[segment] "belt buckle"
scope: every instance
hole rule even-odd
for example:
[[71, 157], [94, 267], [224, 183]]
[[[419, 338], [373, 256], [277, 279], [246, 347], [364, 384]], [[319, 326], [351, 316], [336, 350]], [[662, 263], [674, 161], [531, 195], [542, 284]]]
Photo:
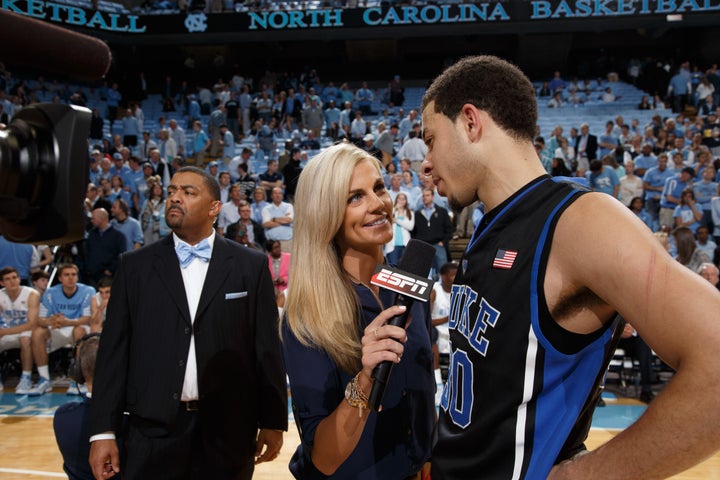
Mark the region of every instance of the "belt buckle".
[[184, 402], [185, 404], [185, 409], [187, 412], [191, 412], [198, 411], [199, 409], [199, 404], [197, 400], [193, 400]]

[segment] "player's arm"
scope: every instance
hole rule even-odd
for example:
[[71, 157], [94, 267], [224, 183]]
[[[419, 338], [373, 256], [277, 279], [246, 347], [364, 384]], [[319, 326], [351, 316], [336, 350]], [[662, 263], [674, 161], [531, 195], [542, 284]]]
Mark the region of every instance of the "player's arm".
[[70, 326], [89, 325], [92, 315], [92, 307], [95, 290], [91, 288], [91, 292], [86, 294], [83, 302], [82, 315], [75, 319], [68, 319], [63, 314], [60, 321], [60, 326]]
[[663, 187], [651, 185], [648, 181], [643, 181], [643, 186], [646, 191], [651, 191], [662, 192], [663, 188]]
[[269, 211], [267, 207], [263, 208], [262, 215], [262, 224], [263, 228], [268, 229], [282, 225], [278, 222], [276, 217], [271, 217], [271, 213]]
[[101, 308], [100, 301], [95, 295], [91, 299], [91, 312], [89, 324], [93, 327], [96, 328], [102, 324], [104, 309]]
[[441, 317], [433, 318], [432, 321], [432, 326], [436, 326], [441, 325], [448, 322], [449, 318], [448, 316], [443, 316], [445, 317]]
[[[720, 415], [716, 400], [720, 395], [720, 383], [714, 381], [720, 374], [720, 357], [716, 353], [720, 340], [720, 293], [705, 280], [670, 257], [640, 220], [619, 203], [595, 194], [587, 194], [568, 209], [558, 223], [550, 259], [560, 270], [563, 283], [588, 288], [602, 300], [616, 309], [660, 357], [678, 371], [640, 419], [609, 442], [591, 453], [556, 467], [548, 478], [553, 480], [575, 478], [591, 480], [597, 478], [665, 478], [688, 468], [706, 458], [720, 448], [720, 438], [717, 434]], [[590, 331], [591, 323], [573, 322], [572, 318], [583, 316], [578, 312], [563, 326], [574, 331]]]
[[71, 321], [73, 325], [89, 325], [91, 317], [90, 313], [89, 315], [84, 315], [76, 319]]
[[37, 322], [37, 326], [48, 327], [52, 325], [56, 317], [56, 315], [52, 313], [52, 309], [48, 303], [42, 300], [41, 299]]
[[699, 222], [701, 221], [703, 217], [703, 213], [701, 209], [699, 209], [695, 200], [690, 199], [688, 204], [692, 210], [695, 221]]
[[[431, 323], [433, 327], [443, 324], [448, 322], [449, 317], [447, 316], [432, 318]], [[434, 303], [436, 300], [436, 291], [433, 289], [430, 296], [429, 309], [432, 313]]]
[[87, 325], [90, 323], [91, 315], [86, 315], [79, 317], [76, 319], [69, 319], [63, 315], [57, 317], [56, 323], [54, 327], [72, 326]]
[[40, 269], [50, 264], [54, 260], [52, 251], [51, 250], [49, 246], [48, 246], [41, 251], [41, 258], [39, 263], [38, 266]]
[[292, 205], [290, 205], [286, 211], [283, 217], [277, 217], [272, 220], [280, 225], [287, 225], [293, 223], [294, 217], [294, 211]]

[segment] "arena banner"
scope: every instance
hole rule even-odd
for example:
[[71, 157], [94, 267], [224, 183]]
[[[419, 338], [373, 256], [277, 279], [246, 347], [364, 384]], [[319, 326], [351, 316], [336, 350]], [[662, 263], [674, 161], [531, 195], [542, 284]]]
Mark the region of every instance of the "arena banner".
[[553, 22], [569, 20], [597, 20], [650, 17], [668, 18], [679, 15], [710, 14], [720, 11], [720, 0], [519, 0], [413, 6], [390, 6], [344, 9], [277, 10], [214, 14], [196, 13], [184, 13], [169, 15], [141, 15], [90, 10], [67, 4], [41, 0], [0, 0], [2, 9], [70, 27], [102, 33], [161, 35], [184, 34], [254, 33], [276, 31], [301, 31], [333, 29], [421, 26], [425, 25], [444, 26]]

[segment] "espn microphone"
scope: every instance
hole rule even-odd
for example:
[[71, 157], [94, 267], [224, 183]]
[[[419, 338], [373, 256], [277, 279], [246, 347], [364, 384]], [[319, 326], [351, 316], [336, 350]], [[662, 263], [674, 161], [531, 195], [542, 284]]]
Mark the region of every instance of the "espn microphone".
[[[397, 296], [394, 305], [407, 307], [405, 312], [390, 319], [387, 324], [395, 326], [405, 327], [414, 300], [419, 300], [425, 302], [429, 300], [434, 282], [427, 278], [430, 271], [435, 254], [435, 248], [431, 245], [418, 239], [411, 239], [408, 244], [400, 260], [397, 268], [384, 265], [378, 265], [371, 280], [371, 284], [396, 292]], [[392, 361], [384, 361], [375, 367], [372, 374], [374, 381], [368, 402], [369, 409], [379, 410], [385, 390], [393, 365]]]

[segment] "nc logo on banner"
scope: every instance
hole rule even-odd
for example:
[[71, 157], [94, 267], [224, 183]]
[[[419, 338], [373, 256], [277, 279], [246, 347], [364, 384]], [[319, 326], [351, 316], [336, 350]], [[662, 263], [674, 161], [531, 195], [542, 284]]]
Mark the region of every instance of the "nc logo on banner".
[[190, 33], [199, 32], [205, 32], [207, 29], [207, 16], [203, 13], [199, 13], [195, 14], [188, 14], [184, 22], [185, 26]]

